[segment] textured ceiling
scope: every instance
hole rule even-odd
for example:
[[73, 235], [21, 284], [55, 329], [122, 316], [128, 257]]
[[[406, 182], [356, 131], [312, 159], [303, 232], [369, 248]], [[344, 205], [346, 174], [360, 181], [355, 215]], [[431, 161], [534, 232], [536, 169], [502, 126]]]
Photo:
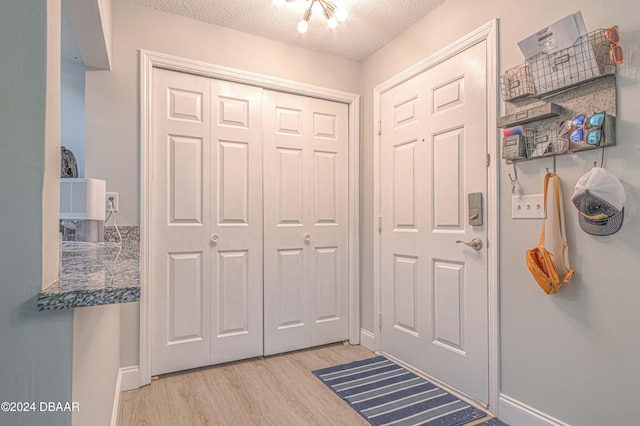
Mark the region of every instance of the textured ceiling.
[[323, 14], [316, 10], [310, 19], [308, 32], [300, 35], [295, 28], [302, 17], [308, 2], [294, 2], [279, 6], [274, 5], [272, 0], [131, 0], [132, 2], [170, 13], [233, 29], [289, 44], [358, 61], [362, 61], [407, 29], [446, 0], [333, 0], [348, 11], [349, 18], [335, 29], [328, 28]]

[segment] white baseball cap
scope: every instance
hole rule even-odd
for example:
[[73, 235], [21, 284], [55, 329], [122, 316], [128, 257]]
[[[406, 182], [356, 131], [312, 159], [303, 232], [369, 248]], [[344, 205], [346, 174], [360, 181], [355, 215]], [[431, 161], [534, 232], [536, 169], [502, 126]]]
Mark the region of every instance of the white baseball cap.
[[592, 235], [603, 236], [612, 234], [618, 231], [622, 225], [624, 214], [625, 195], [623, 187], [619, 179], [605, 168], [595, 167], [580, 178], [575, 186], [574, 192], [572, 196], [572, 202], [578, 210], [579, 224], [584, 231]]

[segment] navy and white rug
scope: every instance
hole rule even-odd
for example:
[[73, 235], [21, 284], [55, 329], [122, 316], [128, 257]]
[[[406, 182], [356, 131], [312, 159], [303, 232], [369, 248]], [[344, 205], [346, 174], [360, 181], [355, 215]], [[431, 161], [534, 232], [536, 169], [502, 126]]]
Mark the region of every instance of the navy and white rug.
[[314, 374], [349, 404], [373, 425], [383, 425], [406, 426], [412, 425], [451, 426], [461, 425], [485, 417], [486, 413], [472, 406], [438, 387], [421, 377], [398, 365], [383, 356], [373, 358], [313, 371]]

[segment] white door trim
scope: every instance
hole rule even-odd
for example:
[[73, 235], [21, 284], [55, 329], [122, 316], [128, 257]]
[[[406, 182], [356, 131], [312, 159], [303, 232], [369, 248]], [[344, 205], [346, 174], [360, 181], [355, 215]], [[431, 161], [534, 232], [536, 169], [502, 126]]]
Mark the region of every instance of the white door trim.
[[150, 202], [151, 164], [150, 152], [152, 91], [154, 67], [195, 74], [217, 79], [252, 85], [264, 88], [339, 102], [348, 104], [349, 114], [349, 343], [358, 345], [360, 336], [359, 268], [359, 212], [360, 102], [359, 95], [225, 67], [140, 49], [140, 190], [141, 260], [140, 281], [141, 289], [140, 312], [140, 354], [139, 365], [141, 386], [151, 383], [151, 361], [150, 328], [151, 314], [149, 293], [150, 261], [150, 249], [153, 237], [147, 232], [153, 213]]
[[491, 160], [487, 170], [488, 245], [488, 284], [489, 388], [489, 410], [496, 410], [498, 406], [499, 388], [499, 318], [498, 253], [499, 195], [498, 180], [498, 144], [499, 140], [496, 126], [498, 90], [497, 80], [498, 72], [497, 41], [498, 19], [487, 23], [464, 37], [384, 82], [374, 88], [374, 135], [379, 135], [375, 138], [374, 153], [374, 225], [372, 230], [374, 237], [374, 296], [374, 350], [381, 351], [380, 321], [381, 303], [381, 274], [380, 265], [381, 243], [378, 228], [378, 218], [382, 215], [380, 174], [381, 166], [381, 138], [378, 131], [381, 122], [380, 111], [381, 95], [393, 88], [423, 72], [430, 69], [472, 46], [486, 40], [487, 44], [487, 132], [488, 150]]

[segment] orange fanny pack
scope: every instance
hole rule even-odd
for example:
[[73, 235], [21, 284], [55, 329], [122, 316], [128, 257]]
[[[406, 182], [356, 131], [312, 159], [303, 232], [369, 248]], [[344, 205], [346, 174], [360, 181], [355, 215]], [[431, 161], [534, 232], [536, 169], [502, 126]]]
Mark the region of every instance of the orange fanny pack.
[[553, 176], [555, 194], [560, 235], [563, 239], [562, 256], [561, 260], [563, 265], [568, 272], [562, 280], [559, 277], [553, 262], [553, 254], [544, 248], [545, 236], [545, 220], [543, 219], [539, 246], [531, 250], [528, 250], [526, 254], [526, 262], [527, 266], [535, 280], [545, 293], [550, 294], [554, 294], [558, 292], [561, 286], [569, 282], [575, 271], [569, 269], [565, 263], [565, 251], [568, 246], [568, 242], [563, 238], [560, 208], [559, 187], [557, 174], [549, 173], [545, 176], [544, 185], [544, 207], [546, 212], [547, 202], [547, 190], [549, 179]]

